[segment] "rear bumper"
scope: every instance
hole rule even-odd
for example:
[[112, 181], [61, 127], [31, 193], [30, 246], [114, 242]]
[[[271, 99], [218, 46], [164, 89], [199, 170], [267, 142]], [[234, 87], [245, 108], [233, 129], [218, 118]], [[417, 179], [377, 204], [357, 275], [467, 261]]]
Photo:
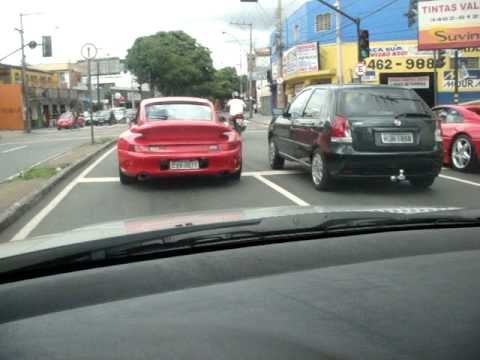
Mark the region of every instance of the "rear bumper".
[[443, 153], [443, 148], [439, 147], [437, 150], [429, 152], [377, 153], [362, 153], [353, 151], [330, 153], [326, 155], [328, 167], [332, 176], [339, 177], [363, 177], [384, 178], [399, 174], [401, 169], [407, 178], [423, 176], [437, 176], [440, 172], [442, 167]]
[[[242, 156], [241, 147], [240, 149], [210, 153], [176, 154], [152, 154], [131, 152], [123, 150], [118, 151], [119, 166], [121, 171], [126, 175], [136, 177], [140, 175], [144, 175], [148, 177], [164, 177], [181, 176], [204, 175], [215, 175], [228, 173], [232, 173], [240, 169], [242, 160]], [[200, 169], [192, 169], [186, 170], [170, 169], [169, 166], [170, 161], [177, 161], [179, 160], [198, 160], [200, 164]]]

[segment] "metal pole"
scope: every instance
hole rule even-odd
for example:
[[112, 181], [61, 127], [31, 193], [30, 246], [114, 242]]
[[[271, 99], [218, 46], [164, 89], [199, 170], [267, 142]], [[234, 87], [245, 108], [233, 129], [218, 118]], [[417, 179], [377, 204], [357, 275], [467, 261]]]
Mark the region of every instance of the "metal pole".
[[90, 48], [87, 49], [88, 55], [87, 63], [88, 71], [88, 94], [89, 98], [90, 126], [91, 138], [91, 142], [92, 146], [95, 143], [94, 138], [94, 128], [93, 123], [92, 106], [91, 75], [91, 67], [90, 52]]
[[254, 62], [253, 64], [254, 57], [253, 52], [253, 40], [252, 36], [253, 28], [253, 24], [251, 23], [249, 24], [250, 36], [250, 47], [249, 54], [250, 58], [249, 65], [249, 119], [252, 119], [253, 115], [253, 74], [252, 74]]
[[[282, 0], [278, 0], [277, 15], [277, 37], [278, 35], [277, 44], [277, 52], [279, 57], [278, 62], [278, 77], [283, 78], [283, 40], [282, 7]], [[277, 108], [281, 108], [285, 107], [285, 103], [284, 99], [285, 97], [284, 92], [283, 83], [281, 84], [277, 84]]]
[[434, 95], [434, 105], [436, 106], [438, 102], [438, 74], [437, 67], [438, 55], [438, 51], [436, 50], [433, 51], [434, 65], [434, 89], [433, 87]]
[[22, 57], [21, 62], [21, 74], [22, 92], [24, 112], [24, 125], [26, 134], [31, 132], [31, 121], [28, 108], [29, 108], [28, 99], [27, 87], [26, 72], [26, 58], [24, 48], [25, 48], [24, 39], [23, 15], [24, 14], [20, 14], [20, 24], [21, 46]]
[[[360, 37], [360, 31], [361, 33], [360, 26], [360, 19], [358, 18], [357, 17], [355, 21], [357, 33], [357, 50], [358, 62], [362, 61], [361, 60], [361, 56]], [[362, 82], [361, 75], [359, 75], [358, 78], [359, 83], [361, 83]]]
[[99, 61], [97, 58], [96, 62], [97, 82], [97, 103], [98, 109], [103, 109], [103, 106], [100, 106], [100, 91], [99, 76], [100, 70]]
[[241, 48], [240, 49], [240, 77], [239, 75], [240, 83], [240, 96], [244, 95], [243, 94], [243, 86], [242, 69], [242, 58], [243, 56]]
[[459, 90], [458, 83], [459, 79], [458, 74], [459, 65], [458, 50], [456, 49], [454, 53], [454, 93], [453, 100], [454, 98], [454, 103], [457, 104], [459, 103]]
[[[336, 12], [336, 37], [337, 59], [337, 84], [338, 84], [342, 85], [344, 81], [343, 80], [343, 57], [341, 45], [341, 14], [338, 12]], [[335, 5], [338, 10], [340, 10], [340, 0], [337, 0]]]

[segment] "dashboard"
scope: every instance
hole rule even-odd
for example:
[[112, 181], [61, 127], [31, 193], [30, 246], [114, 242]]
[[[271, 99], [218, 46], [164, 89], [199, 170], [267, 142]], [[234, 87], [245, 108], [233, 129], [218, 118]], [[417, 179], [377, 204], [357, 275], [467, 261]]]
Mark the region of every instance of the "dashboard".
[[0, 285], [0, 359], [317, 359], [480, 359], [480, 280], [480, 228], [458, 228], [454, 229], [398, 231], [254, 246], [124, 264], [45, 277]]

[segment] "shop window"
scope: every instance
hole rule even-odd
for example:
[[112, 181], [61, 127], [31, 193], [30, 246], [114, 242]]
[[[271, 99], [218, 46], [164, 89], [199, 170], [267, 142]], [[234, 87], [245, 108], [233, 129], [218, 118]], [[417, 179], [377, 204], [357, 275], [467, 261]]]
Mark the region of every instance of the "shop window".
[[320, 14], [316, 16], [316, 32], [319, 32], [331, 30], [331, 15], [330, 13], [326, 13], [324, 14]]
[[[479, 69], [480, 67], [480, 58], [476, 57], [461, 57], [463, 58], [459, 58], [459, 64], [460, 68], [464, 67], [468, 69]], [[451, 59], [450, 64], [451, 69], [455, 69], [455, 63], [454, 59]]]

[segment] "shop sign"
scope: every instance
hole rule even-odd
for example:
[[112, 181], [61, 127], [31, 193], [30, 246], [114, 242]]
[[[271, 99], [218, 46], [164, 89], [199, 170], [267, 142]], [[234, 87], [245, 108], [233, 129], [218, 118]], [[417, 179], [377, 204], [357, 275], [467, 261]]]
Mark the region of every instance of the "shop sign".
[[375, 82], [376, 80], [376, 72], [372, 70], [367, 70], [363, 76], [361, 76], [361, 81], [364, 82]]
[[418, 2], [418, 46], [421, 50], [462, 48], [469, 47], [476, 47], [480, 46], [480, 0], [434, 0]]
[[417, 77], [389, 77], [388, 80], [388, 85], [393, 86], [403, 87], [415, 89], [428, 89], [430, 86], [430, 81], [429, 76], [419, 76]]
[[[459, 76], [458, 86], [460, 91], [469, 91], [471, 92], [480, 91], [480, 70], [469, 70], [465, 73], [464, 71], [460, 71]], [[452, 71], [446, 71], [443, 75], [443, 88], [449, 91], [453, 91], [455, 87], [454, 72]]]
[[378, 47], [370, 47], [370, 58], [382, 58], [389, 57], [387, 58], [398, 57], [429, 57], [433, 56], [433, 51], [419, 51], [416, 45], [400, 45], [394, 44], [394, 45]]
[[319, 51], [317, 42], [300, 44], [293, 47], [284, 52], [283, 59], [283, 76], [288, 77], [296, 75], [315, 72], [319, 71]]

